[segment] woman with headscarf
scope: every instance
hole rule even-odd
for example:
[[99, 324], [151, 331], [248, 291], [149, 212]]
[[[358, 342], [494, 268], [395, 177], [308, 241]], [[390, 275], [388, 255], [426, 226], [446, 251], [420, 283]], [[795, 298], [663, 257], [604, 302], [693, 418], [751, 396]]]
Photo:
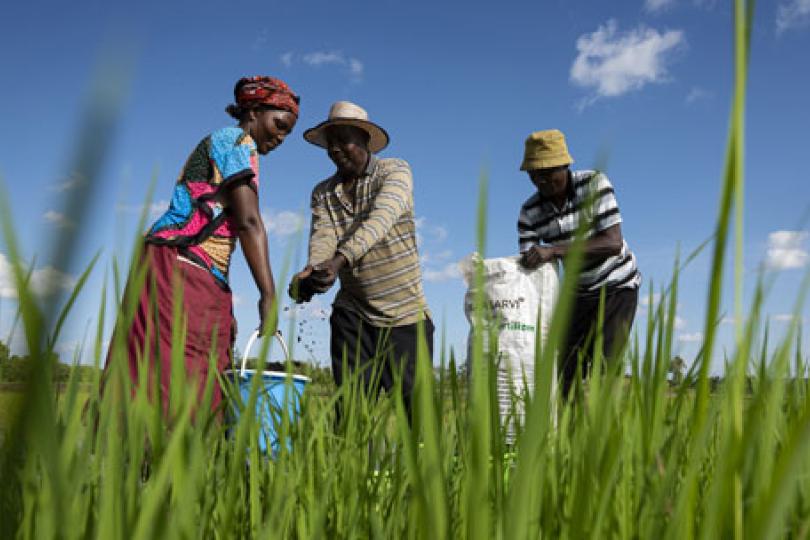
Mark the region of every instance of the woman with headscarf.
[[[235, 331], [228, 275], [230, 260], [238, 239], [259, 292], [258, 308], [262, 329], [275, 299], [275, 287], [268, 254], [267, 238], [258, 203], [259, 176], [258, 155], [266, 155], [280, 145], [295, 126], [299, 110], [299, 98], [283, 81], [270, 77], [259, 76], [239, 79], [234, 88], [235, 103], [225, 109], [239, 124], [212, 132], [195, 147], [179, 175], [168, 210], [154, 223], [145, 235], [145, 246], [141, 261], [146, 267], [146, 276], [134, 306], [124, 307], [124, 313], [135, 311], [130, 328], [116, 328], [116, 335], [126, 343], [128, 370], [134, 385], [138, 382], [139, 365], [148, 370], [150, 385], [159, 377], [157, 383], [164, 413], [168, 413], [175, 298], [182, 299], [181, 322], [185, 331], [184, 367], [190, 381], [196, 380], [201, 397], [208, 376], [210, 356], [214, 355], [219, 372], [230, 364]], [[217, 408], [221, 400], [220, 386], [215, 383], [212, 408]], [[106, 371], [115, 360], [116, 339], [108, 352]]]

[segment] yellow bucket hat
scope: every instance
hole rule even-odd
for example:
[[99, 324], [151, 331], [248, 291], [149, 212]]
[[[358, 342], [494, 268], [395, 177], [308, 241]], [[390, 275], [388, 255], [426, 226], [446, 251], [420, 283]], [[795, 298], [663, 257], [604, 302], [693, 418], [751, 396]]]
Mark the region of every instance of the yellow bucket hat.
[[521, 170], [526, 171], [536, 169], [552, 168], [573, 163], [573, 160], [568, 151], [564, 135], [561, 131], [555, 129], [534, 132], [529, 135], [525, 142], [525, 147], [524, 158], [520, 168]]

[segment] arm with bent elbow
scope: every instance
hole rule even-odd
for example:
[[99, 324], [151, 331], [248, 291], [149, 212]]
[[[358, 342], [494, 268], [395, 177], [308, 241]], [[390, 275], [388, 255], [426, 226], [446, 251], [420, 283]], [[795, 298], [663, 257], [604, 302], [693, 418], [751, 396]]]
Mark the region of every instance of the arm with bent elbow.
[[258, 305], [260, 320], [260, 333], [265, 333], [265, 321], [274, 307], [275, 295], [275, 287], [268, 252], [268, 246], [266, 230], [259, 210], [257, 194], [248, 184], [241, 184], [229, 189], [226, 195], [227, 202], [245, 258], [260, 294]]
[[[602, 261], [612, 256], [618, 255], [622, 252], [623, 240], [620, 224], [616, 224], [595, 234], [584, 242], [584, 257], [586, 262], [593, 262]], [[537, 245], [524, 252], [521, 258], [521, 264], [528, 268], [535, 268], [543, 263], [549, 262], [557, 258], [564, 259], [570, 249], [570, 245], [545, 246]]]

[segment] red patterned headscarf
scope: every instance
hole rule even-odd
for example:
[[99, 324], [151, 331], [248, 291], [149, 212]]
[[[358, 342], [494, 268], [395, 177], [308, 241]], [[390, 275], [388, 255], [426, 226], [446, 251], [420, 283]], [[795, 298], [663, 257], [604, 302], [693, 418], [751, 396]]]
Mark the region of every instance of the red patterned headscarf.
[[235, 85], [234, 92], [236, 103], [240, 106], [258, 103], [272, 106], [282, 110], [288, 111], [298, 116], [300, 99], [283, 80], [266, 76], [255, 76], [240, 79]]

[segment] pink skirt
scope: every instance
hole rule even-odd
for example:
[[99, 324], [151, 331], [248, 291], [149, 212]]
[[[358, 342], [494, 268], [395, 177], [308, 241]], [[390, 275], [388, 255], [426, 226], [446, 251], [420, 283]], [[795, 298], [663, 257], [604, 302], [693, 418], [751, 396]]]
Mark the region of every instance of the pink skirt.
[[[133, 322], [126, 334], [126, 344], [128, 369], [134, 389], [139, 379], [139, 365], [147, 368], [150, 388], [154, 388], [156, 366], [160, 368], [159, 392], [164, 415], [168, 415], [172, 366], [172, 351], [173, 303], [177, 284], [182, 287], [182, 317], [185, 321], [187, 331], [183, 359], [188, 384], [197, 384], [198, 401], [202, 398], [209, 372], [209, 359], [213, 350], [216, 368], [220, 374], [232, 363], [232, 350], [236, 329], [232, 311], [232, 296], [230, 291], [223, 290], [209, 271], [192, 263], [179, 260], [177, 248], [147, 244], [144, 249], [143, 260], [147, 266], [146, 282], [139, 295]], [[222, 399], [222, 390], [214, 378], [212, 410], [218, 410]], [[113, 359], [111, 346], [106, 359], [105, 375]], [[144, 359], [147, 336], [151, 343], [148, 359]]]

